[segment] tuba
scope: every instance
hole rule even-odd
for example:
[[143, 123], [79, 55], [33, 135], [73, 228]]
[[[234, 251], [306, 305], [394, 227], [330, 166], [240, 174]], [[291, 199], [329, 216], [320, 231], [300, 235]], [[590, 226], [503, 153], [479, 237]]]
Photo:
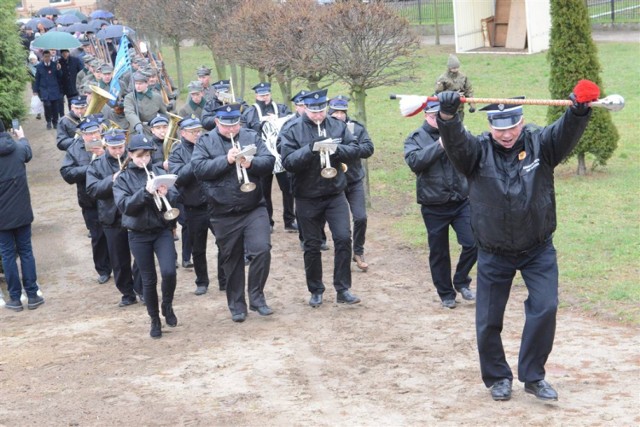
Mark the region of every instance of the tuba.
[[86, 109], [85, 116], [101, 112], [103, 108], [108, 101], [116, 101], [116, 98], [112, 94], [105, 90], [97, 86], [93, 85], [88, 85], [92, 92], [91, 98], [89, 104]]
[[163, 156], [164, 160], [168, 160], [170, 154], [173, 148], [174, 144], [180, 141], [180, 139], [175, 137], [178, 127], [178, 122], [183, 118], [175, 114], [167, 113], [170, 121], [168, 127], [163, 143]]
[[262, 123], [262, 140], [264, 141], [265, 145], [270, 152], [276, 159], [274, 164], [273, 173], [280, 173], [286, 171], [282, 165], [282, 162], [280, 154], [277, 149], [277, 141], [279, 133], [285, 123], [295, 115], [290, 113], [289, 115], [271, 120], [264, 120]]

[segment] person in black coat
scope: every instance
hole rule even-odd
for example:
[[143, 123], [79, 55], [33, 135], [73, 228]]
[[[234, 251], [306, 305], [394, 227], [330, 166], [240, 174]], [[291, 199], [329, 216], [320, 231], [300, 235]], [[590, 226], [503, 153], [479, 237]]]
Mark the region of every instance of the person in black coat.
[[[470, 224], [470, 212], [468, 196], [468, 186], [466, 178], [453, 167], [442, 146], [436, 117], [440, 107], [438, 101], [429, 101], [424, 109], [426, 122], [407, 138], [404, 144], [404, 154], [406, 163], [416, 175], [416, 187], [417, 201], [421, 206], [421, 212], [427, 231], [429, 250], [429, 263], [432, 280], [443, 307], [452, 309], [456, 307], [456, 296], [459, 291], [464, 300], [475, 300], [475, 295], [469, 287], [471, 280], [469, 274], [477, 258], [477, 251]], [[453, 278], [451, 274], [451, 260], [449, 246], [449, 228], [452, 227], [462, 248]]]
[[[31, 224], [34, 218], [31, 203], [26, 170], [26, 165], [32, 158], [31, 148], [24, 134], [22, 127], [13, 130], [14, 135], [18, 138], [17, 142], [5, 130], [4, 125], [0, 119], [0, 255], [10, 298], [5, 307], [14, 311], [23, 311], [23, 306], [20, 299], [23, 287], [28, 299], [28, 309], [35, 309], [44, 302], [43, 296], [38, 295], [39, 289], [37, 282], [36, 265], [31, 242]], [[21, 281], [16, 259], [20, 257], [22, 276]]]
[[[178, 321], [173, 309], [173, 302], [176, 285], [176, 256], [172, 231], [172, 216], [168, 215], [170, 206], [174, 205], [178, 194], [174, 186], [167, 183], [153, 186], [154, 178], [161, 177], [166, 174], [164, 169], [151, 165], [151, 154], [156, 148], [151, 139], [140, 134], [131, 137], [128, 148], [129, 156], [126, 162], [126, 168], [116, 179], [113, 186], [114, 201], [122, 215], [122, 226], [128, 230], [129, 246], [141, 273], [144, 299], [151, 321], [150, 336], [155, 339], [162, 338], [162, 327], [160, 319], [160, 311], [164, 317], [167, 325], [171, 327], [177, 326]], [[162, 300], [160, 310], [158, 306], [157, 277], [154, 253], [160, 267]]]
[[[208, 230], [214, 231], [209, 220], [210, 216], [208, 208], [208, 202], [201, 184], [196, 178], [191, 161], [195, 145], [201, 134], [202, 128], [201, 121], [194, 115], [182, 119], [178, 124], [181, 138], [179, 143], [175, 145], [168, 159], [170, 173], [177, 175], [176, 186], [180, 193], [182, 204], [184, 208], [186, 223], [182, 230], [187, 229], [192, 246], [193, 264], [196, 276], [196, 295], [203, 295], [208, 291], [209, 282], [206, 253]], [[218, 252], [218, 281], [220, 290], [227, 290], [219, 250]]]
[[[61, 73], [60, 83], [62, 94], [67, 97], [68, 107], [71, 108], [71, 99], [79, 94], [77, 87], [77, 75], [85, 68], [82, 60], [75, 56], [70, 55], [69, 50], [63, 49], [59, 51], [61, 55], [58, 61]], [[60, 112], [60, 117], [64, 116], [64, 103], [63, 108]]]
[[372, 156], [374, 151], [374, 146], [365, 127], [347, 115], [349, 98], [341, 94], [329, 100], [329, 115], [346, 123], [349, 130], [356, 138], [358, 149], [358, 156], [353, 162], [349, 163], [346, 173], [347, 185], [345, 192], [349, 205], [353, 221], [353, 260], [359, 269], [366, 273], [369, 267], [364, 256], [364, 246], [366, 238], [367, 220], [365, 190], [364, 184], [365, 172], [361, 159], [366, 159]]
[[86, 173], [92, 161], [104, 153], [101, 136], [101, 116], [95, 115], [84, 117], [79, 126], [81, 137], [74, 141], [65, 153], [60, 172], [65, 182], [76, 185], [78, 201], [86, 226], [89, 230], [91, 238], [94, 266], [99, 276], [98, 283], [102, 284], [108, 282], [112, 270], [109, 258], [107, 241], [99, 219], [96, 200], [88, 194], [86, 187]]
[[142, 293], [142, 280], [136, 264], [132, 265], [132, 259], [128, 239], [128, 231], [122, 227], [121, 218], [122, 216], [115, 203], [113, 195], [113, 183], [121, 172], [124, 159], [126, 135], [124, 131], [114, 129], [104, 134], [105, 153], [92, 162], [86, 173], [86, 186], [88, 194], [97, 201], [98, 217], [106, 238], [109, 256], [113, 271], [115, 286], [122, 295], [119, 307], [125, 307], [137, 303], [136, 294], [143, 300]]
[[577, 145], [589, 122], [591, 115], [590, 102], [597, 99], [600, 90], [592, 82], [580, 81], [571, 95], [572, 106], [555, 122], [545, 127], [524, 124], [522, 105], [493, 104], [483, 108], [487, 113], [490, 131], [475, 137], [466, 131], [458, 114], [461, 101], [458, 92], [447, 91], [439, 93], [440, 110], [437, 121], [444, 148], [451, 162], [468, 179], [471, 211], [471, 224], [478, 248], [476, 320], [476, 332], [482, 379], [494, 400], [507, 400], [511, 398], [513, 375], [504, 352], [501, 336], [505, 310], [515, 274], [520, 271], [528, 291], [525, 307], [525, 319], [518, 361], [518, 379], [524, 383], [525, 392], [544, 400], [556, 401], [559, 395], [545, 379], [545, 365], [552, 350], [555, 335], [558, 304], [558, 269], [556, 249], [553, 244], [553, 234], [557, 226], [554, 181], [554, 168], [564, 160]]
[[[321, 252], [322, 232], [325, 222], [329, 223], [335, 245], [334, 264], [334, 287], [337, 293], [337, 303], [358, 304], [361, 299], [349, 292], [352, 284], [350, 266], [352, 253], [349, 208], [345, 193], [348, 181], [340, 164], [353, 162], [358, 156], [359, 150], [355, 137], [349, 132], [345, 123], [337, 119], [327, 116], [327, 89], [306, 93], [302, 97], [306, 112], [280, 133], [283, 167], [293, 174], [293, 192], [297, 209], [298, 225], [301, 229], [304, 245], [304, 260], [307, 286], [311, 296], [308, 304], [315, 308], [321, 306], [325, 289], [323, 281]], [[319, 152], [313, 148], [320, 141], [332, 142], [338, 145], [329, 157], [329, 164], [325, 164]], [[326, 173], [333, 170], [333, 174]]]
[[60, 114], [61, 108], [64, 112], [63, 95], [59, 80], [63, 77], [60, 64], [54, 63], [51, 58], [51, 54], [49, 50], [45, 50], [40, 63], [36, 65], [36, 70], [35, 81], [33, 85], [34, 95], [38, 96], [44, 105], [46, 125], [47, 129], [57, 128], [58, 118], [64, 114]]
[[70, 112], [60, 119], [56, 132], [56, 144], [58, 149], [62, 151], [66, 151], [75, 139], [78, 126], [87, 109], [87, 100], [86, 96], [77, 96], [70, 99]]
[[[191, 160], [193, 171], [197, 179], [202, 182], [211, 211], [211, 221], [220, 251], [227, 284], [226, 288], [228, 305], [234, 322], [243, 322], [248, 314], [245, 296], [245, 274], [244, 255], [250, 260], [248, 280], [249, 308], [263, 316], [271, 315], [274, 311], [265, 303], [264, 288], [270, 271], [271, 253], [270, 230], [266, 206], [260, 184], [261, 177], [272, 172], [275, 159], [268, 151], [255, 131], [240, 127], [240, 103], [220, 107], [216, 113], [216, 126], [214, 130], [202, 135], [195, 146]], [[255, 154], [250, 157], [238, 155], [250, 145], [255, 145]]]

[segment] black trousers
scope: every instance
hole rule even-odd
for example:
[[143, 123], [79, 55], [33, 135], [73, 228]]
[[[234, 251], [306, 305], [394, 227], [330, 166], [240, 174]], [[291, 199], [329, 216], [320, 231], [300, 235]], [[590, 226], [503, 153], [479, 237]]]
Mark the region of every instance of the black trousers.
[[[292, 185], [290, 175], [286, 172], [282, 172], [275, 175], [282, 194], [283, 206], [283, 220], [285, 226], [292, 224], [296, 218], [294, 210], [294, 198], [292, 192]], [[274, 225], [273, 215], [272, 192], [273, 174], [269, 174], [261, 178], [261, 184], [266, 202], [270, 225]]]
[[113, 270], [114, 279], [116, 287], [122, 295], [131, 298], [135, 298], [137, 294], [142, 294], [142, 279], [136, 263], [134, 262], [132, 268], [132, 259], [130, 250], [127, 230], [120, 227], [113, 227], [103, 226], [103, 230], [106, 238], [109, 256]]
[[181, 243], [181, 261], [187, 262], [191, 260], [192, 256], [192, 248], [191, 235], [187, 221], [186, 210], [185, 206], [178, 202], [175, 207], [179, 209], [180, 213], [176, 221], [181, 225], [181, 235], [180, 239]]
[[[429, 262], [432, 279], [441, 300], [455, 299], [458, 291], [462, 288], [469, 287], [471, 280], [469, 273], [477, 259], [477, 250], [470, 223], [470, 209], [468, 199], [460, 203], [450, 203], [442, 205], [421, 205], [421, 213], [427, 230], [429, 250]], [[452, 227], [456, 234], [458, 243], [463, 247], [452, 279], [449, 237], [449, 227]]]
[[512, 282], [516, 271], [520, 271], [528, 291], [528, 297], [524, 303], [526, 321], [522, 334], [518, 366], [518, 379], [523, 382], [531, 382], [545, 379], [545, 364], [552, 350], [556, 326], [556, 316], [558, 304], [558, 271], [556, 251], [550, 239], [546, 244], [527, 253], [515, 256], [504, 256], [492, 254], [479, 249], [478, 254], [478, 266], [476, 312], [476, 330], [482, 377], [487, 388], [502, 378], [514, 379], [506, 359], [501, 338], [505, 308], [509, 298]]
[[[208, 275], [208, 269], [206, 253], [207, 249], [208, 230], [215, 236], [213, 229], [207, 207], [191, 207], [185, 206], [186, 222], [187, 228], [189, 232], [189, 239], [191, 243], [194, 268], [196, 276], [196, 286], [203, 286], [208, 287], [210, 282]], [[217, 263], [218, 269], [218, 281], [220, 290], [226, 288], [226, 282], [221, 260], [221, 251], [218, 249], [218, 259]]]
[[[62, 98], [55, 100], [43, 100], [44, 112], [46, 122], [52, 124], [57, 125], [59, 117], [64, 116], [64, 102]], [[63, 111], [62, 116], [60, 113], [61, 108]]]
[[344, 192], [335, 195], [323, 198], [306, 199], [296, 198], [298, 221], [304, 243], [304, 259], [306, 279], [309, 292], [314, 293], [323, 293], [325, 289], [323, 279], [321, 249], [323, 230], [325, 222], [329, 224], [335, 246], [334, 251], [334, 287], [337, 292], [351, 289], [351, 235], [348, 203]]
[[[245, 280], [247, 284], [250, 305], [258, 307], [265, 305], [264, 288], [270, 271], [271, 253], [271, 238], [268, 214], [265, 206], [261, 206], [249, 212], [239, 215], [220, 217], [212, 217], [211, 221], [220, 251], [222, 264], [226, 279], [226, 290], [228, 306], [232, 314], [247, 313], [247, 306], [245, 296]], [[245, 277], [245, 268], [244, 259], [245, 253], [251, 260], [248, 273], [248, 281]]]
[[157, 285], [157, 275], [154, 254], [157, 258], [160, 269], [161, 279], [162, 303], [169, 304], [173, 302], [176, 285], [176, 261], [174, 241], [172, 232], [168, 228], [156, 233], [146, 233], [134, 231], [129, 231], [128, 235], [130, 248], [140, 270], [143, 288], [143, 294], [148, 314], [153, 318], [159, 316]]
[[94, 265], [95, 269], [99, 275], [110, 275], [112, 270], [109, 255], [107, 240], [102, 227], [99, 221], [97, 208], [82, 208], [82, 214], [86, 225], [91, 235], [92, 250]]
[[367, 226], [367, 219], [365, 195], [364, 185], [362, 180], [348, 185], [345, 192], [349, 205], [353, 222], [353, 253], [356, 255], [363, 255]]

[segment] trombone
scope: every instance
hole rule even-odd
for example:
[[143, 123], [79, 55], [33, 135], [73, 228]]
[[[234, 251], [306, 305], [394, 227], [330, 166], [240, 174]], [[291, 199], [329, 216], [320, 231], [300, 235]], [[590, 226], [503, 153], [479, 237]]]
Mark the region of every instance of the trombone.
[[[163, 205], [166, 206], [166, 211], [163, 215], [164, 219], [168, 221], [174, 220], [179, 216], [180, 212], [177, 208], [172, 208], [169, 202], [165, 196], [159, 194], [157, 190], [154, 193], [154, 200], [157, 207], [159, 211], [162, 211]], [[148, 182], [154, 179], [155, 177], [154, 173], [148, 170], [145, 163], [144, 168], [147, 174]]]
[[[256, 184], [249, 180], [247, 172], [245, 168], [241, 166], [240, 158], [236, 157], [236, 162], [235, 162], [238, 180], [241, 184], [240, 188], [242, 192], [250, 192], [256, 189]], [[241, 150], [239, 142], [236, 142], [232, 133], [230, 137], [233, 147]]]

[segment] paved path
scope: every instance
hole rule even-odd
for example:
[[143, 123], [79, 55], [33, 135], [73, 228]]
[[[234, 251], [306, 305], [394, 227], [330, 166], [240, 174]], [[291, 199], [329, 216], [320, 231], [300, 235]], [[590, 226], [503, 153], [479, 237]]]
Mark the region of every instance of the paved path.
[[[593, 39], [598, 42], [635, 42], [640, 43], [640, 31], [615, 31], [594, 31], [592, 34]], [[440, 35], [440, 45], [454, 45], [455, 43], [453, 35]], [[423, 43], [431, 45], [435, 44], [435, 36], [424, 36], [422, 39]]]

